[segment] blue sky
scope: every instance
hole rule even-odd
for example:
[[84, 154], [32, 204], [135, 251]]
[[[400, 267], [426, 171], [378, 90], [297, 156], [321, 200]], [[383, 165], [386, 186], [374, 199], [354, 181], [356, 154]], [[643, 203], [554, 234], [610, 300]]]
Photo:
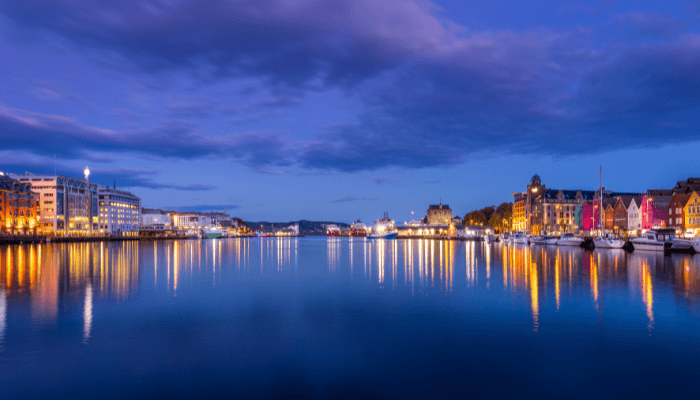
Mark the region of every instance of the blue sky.
[[386, 212], [399, 221], [410, 219], [411, 210], [422, 216], [429, 205], [442, 199], [458, 214], [512, 199], [510, 193], [521, 190], [536, 172], [550, 188], [597, 188], [599, 164], [604, 166], [604, 186], [621, 192], [673, 187], [675, 181], [698, 175], [700, 111], [700, 1], [640, 1], [486, 2], [406, 0], [359, 1], [195, 0], [113, 2], [25, 1], [7, 0], [0, 4], [0, 146], [0, 170], [12, 172], [53, 172], [78, 176], [87, 164], [96, 182], [128, 188], [143, 198], [144, 206], [193, 210], [224, 209], [246, 220], [282, 221], [300, 219], [368, 222]]

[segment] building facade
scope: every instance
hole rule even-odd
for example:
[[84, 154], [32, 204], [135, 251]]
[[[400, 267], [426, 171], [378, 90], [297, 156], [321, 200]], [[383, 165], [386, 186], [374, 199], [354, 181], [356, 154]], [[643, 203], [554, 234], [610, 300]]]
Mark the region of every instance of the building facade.
[[514, 198], [511, 229], [515, 232], [522, 231], [527, 231], [526, 211], [526, 203], [527, 193], [513, 193]]
[[672, 198], [673, 192], [672, 190], [648, 190], [642, 197], [640, 208], [642, 226], [642, 230], [666, 228], [668, 217], [668, 207]]
[[212, 225], [211, 218], [205, 216], [197, 213], [180, 213], [173, 215], [173, 223], [178, 229], [182, 230], [186, 230], [197, 229], [205, 227]]
[[128, 191], [120, 190], [106, 186], [101, 186], [98, 188], [99, 206], [99, 232], [101, 234], [113, 237], [138, 237], [141, 217], [141, 199]]
[[628, 207], [627, 208], [628, 222], [627, 224], [628, 228], [627, 230], [629, 235], [637, 235], [641, 233], [642, 225], [641, 218], [641, 214], [639, 208], [639, 204], [641, 204], [641, 196], [636, 196], [631, 199]]
[[520, 226], [524, 225], [524, 229], [520, 230], [536, 234], [550, 232], [573, 232], [581, 229], [580, 223], [585, 217], [586, 210], [581, 207], [582, 203], [593, 198], [593, 191], [548, 189], [542, 183], [539, 175], [534, 175], [525, 192], [513, 194], [515, 203], [524, 202], [524, 224], [520, 220], [516, 223]]
[[26, 184], [11, 178], [0, 173], [0, 234], [5, 235], [35, 235], [40, 232], [38, 225], [40, 209], [39, 204], [39, 195], [31, 190], [31, 185]]
[[142, 208], [141, 212], [140, 227], [163, 226], [173, 226], [173, 219], [171, 215], [162, 210], [158, 209], [152, 209]]
[[691, 194], [685, 207], [685, 221], [686, 233], [690, 235], [695, 237], [700, 236], [700, 196], [699, 191], [693, 191]]
[[232, 219], [230, 215], [222, 212], [208, 212], [201, 214], [206, 217], [208, 217], [211, 221], [211, 225], [223, 228], [237, 227], [237, 222]]
[[31, 190], [39, 194], [40, 208], [39, 230], [45, 233], [67, 236], [80, 236], [91, 235], [98, 230], [98, 224], [99, 216], [98, 205], [97, 185], [85, 179], [77, 179], [55, 175], [38, 175], [27, 173], [25, 175], [7, 174], [11, 177], [25, 184], [31, 185]]
[[680, 234], [685, 233], [686, 229], [686, 206], [693, 193], [687, 194], [674, 193], [668, 208], [667, 227], [674, 229]]
[[452, 218], [452, 211], [448, 205], [438, 204], [440, 205], [430, 205], [427, 211], [427, 217], [429, 225], [450, 225]]

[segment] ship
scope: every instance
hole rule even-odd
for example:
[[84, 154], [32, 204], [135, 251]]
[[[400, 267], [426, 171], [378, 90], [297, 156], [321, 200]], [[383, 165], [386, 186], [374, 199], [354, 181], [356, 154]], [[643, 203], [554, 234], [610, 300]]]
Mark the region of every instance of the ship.
[[358, 220], [352, 224], [350, 228], [350, 236], [354, 236], [361, 237], [367, 236], [367, 226], [359, 220]]
[[381, 219], [375, 221], [375, 225], [370, 233], [366, 234], [368, 239], [396, 239], [398, 234], [395, 227], [395, 222], [388, 217], [388, 213], [386, 211]]
[[210, 239], [218, 238], [223, 236], [223, 232], [221, 229], [217, 228], [206, 228], [202, 230], [203, 236], [203, 238]]
[[341, 236], [341, 232], [340, 228], [336, 225], [335, 224], [331, 224], [326, 226], [326, 230], [327, 236]]

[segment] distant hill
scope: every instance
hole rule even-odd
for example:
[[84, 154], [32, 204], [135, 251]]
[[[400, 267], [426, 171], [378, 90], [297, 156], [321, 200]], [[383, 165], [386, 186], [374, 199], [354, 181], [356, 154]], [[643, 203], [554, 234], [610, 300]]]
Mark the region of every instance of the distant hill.
[[300, 234], [305, 235], [326, 235], [326, 225], [334, 224], [338, 226], [342, 229], [346, 229], [350, 227], [350, 225], [345, 223], [326, 221], [315, 221], [299, 220], [301, 221], [283, 222], [252, 222], [246, 221], [246, 224], [253, 230], [261, 230], [261, 226], [264, 232], [272, 232], [284, 228], [298, 224], [299, 228]]

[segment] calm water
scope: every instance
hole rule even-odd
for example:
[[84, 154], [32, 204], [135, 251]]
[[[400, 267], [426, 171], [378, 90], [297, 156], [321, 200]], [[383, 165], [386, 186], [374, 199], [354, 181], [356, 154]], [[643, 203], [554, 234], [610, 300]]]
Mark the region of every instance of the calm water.
[[469, 396], [560, 398], [697, 398], [700, 394], [700, 255], [662, 255], [616, 251], [587, 252], [577, 248], [515, 247], [497, 244], [427, 241], [370, 241], [346, 238], [303, 238], [31, 245], [0, 247], [0, 392], [3, 398], [117, 398], [167, 396], [176, 398], [197, 396], [347, 398], [464, 398]]

